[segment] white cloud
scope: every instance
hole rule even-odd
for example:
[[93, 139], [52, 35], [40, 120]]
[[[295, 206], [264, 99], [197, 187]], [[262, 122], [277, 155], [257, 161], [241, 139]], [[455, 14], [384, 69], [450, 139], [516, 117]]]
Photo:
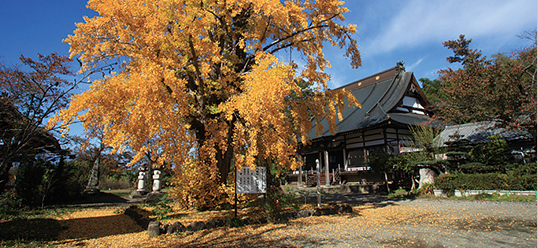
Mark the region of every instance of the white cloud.
[[413, 71], [424, 59], [425, 58], [420, 58], [420, 59], [411, 65], [407, 66], [405, 66], [406, 70], [409, 71]]
[[[495, 42], [503, 42], [502, 39], [509, 39], [522, 32], [531, 25], [536, 25], [536, 1], [464, 1], [436, 1], [414, 0], [408, 2], [385, 23], [376, 26], [380, 29], [369, 35], [372, 39], [364, 40], [364, 51], [368, 51], [369, 55], [389, 52], [400, 48], [417, 47], [430, 42], [440, 43], [450, 39], [456, 39], [461, 33], [470, 38], [484, 38], [495, 37]], [[362, 20], [368, 22], [370, 20]]]

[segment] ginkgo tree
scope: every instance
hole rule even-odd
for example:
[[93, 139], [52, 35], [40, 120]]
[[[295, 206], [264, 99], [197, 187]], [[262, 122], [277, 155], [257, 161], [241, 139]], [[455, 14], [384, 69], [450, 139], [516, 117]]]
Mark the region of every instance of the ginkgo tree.
[[[328, 0], [309, 1], [305, 0], [112, 0], [89, 0], [88, 7], [100, 13], [96, 17], [86, 18], [65, 41], [71, 45], [71, 55], [81, 60], [83, 71], [104, 64], [118, 61], [120, 65], [114, 74], [95, 80], [89, 89], [73, 98], [69, 108], [63, 110], [52, 122], [61, 122], [64, 127], [76, 119], [83, 121], [86, 128], [101, 127], [104, 132], [104, 142], [118, 150], [129, 148], [138, 153], [133, 162], [143, 157], [147, 151], [159, 151], [158, 164], [181, 165], [194, 162], [197, 166], [209, 168], [217, 174], [211, 177], [224, 183], [233, 163], [236, 167], [249, 166], [254, 169], [258, 160], [270, 160], [285, 168], [296, 168], [300, 162], [296, 157], [296, 147], [299, 142], [305, 142], [315, 123], [317, 132], [322, 130], [321, 119], [326, 118], [333, 132], [336, 120], [346, 105], [361, 105], [350, 93], [343, 90], [329, 90], [326, 83], [331, 78], [325, 71], [330, 65], [322, 50], [325, 45], [332, 45], [343, 49], [353, 68], [358, 68], [361, 63], [357, 42], [351, 36], [355, 31], [355, 26], [342, 24], [347, 11], [342, 1]], [[279, 53], [291, 52], [305, 60], [303, 66], [279, 58]], [[314, 92], [310, 97], [301, 97], [299, 81], [308, 83]]]

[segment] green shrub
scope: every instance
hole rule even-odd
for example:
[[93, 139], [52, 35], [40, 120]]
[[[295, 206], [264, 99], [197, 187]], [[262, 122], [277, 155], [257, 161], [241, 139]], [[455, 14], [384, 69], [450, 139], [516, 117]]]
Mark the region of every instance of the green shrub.
[[391, 197], [404, 197], [408, 195], [407, 191], [404, 189], [398, 189], [394, 191], [387, 196]]
[[450, 195], [455, 190], [532, 190], [536, 188], [536, 163], [525, 164], [520, 165], [505, 173], [495, 172], [497, 173], [469, 174], [458, 173], [454, 174], [446, 174], [436, 178], [435, 181], [435, 187], [444, 191]]
[[155, 208], [152, 210], [152, 214], [156, 215], [158, 220], [168, 219], [170, 213], [174, 211], [173, 210], [171, 206], [169, 205], [172, 201], [166, 196], [162, 198], [161, 199], [161, 200], [155, 204], [154, 203]]
[[432, 195], [434, 194], [433, 189], [434, 191], [434, 185], [431, 183], [424, 183], [420, 189], [419, 193], [421, 194], [419, 195]]
[[112, 177], [108, 177], [100, 180], [99, 185], [100, 189], [104, 190], [107, 189], [129, 189], [133, 188], [134, 184], [134, 183], [130, 181], [127, 177], [116, 178]]
[[4, 220], [12, 217], [18, 215], [19, 212], [22, 206], [22, 200], [18, 195], [16, 192], [5, 192], [4, 194], [0, 195], [0, 219]]

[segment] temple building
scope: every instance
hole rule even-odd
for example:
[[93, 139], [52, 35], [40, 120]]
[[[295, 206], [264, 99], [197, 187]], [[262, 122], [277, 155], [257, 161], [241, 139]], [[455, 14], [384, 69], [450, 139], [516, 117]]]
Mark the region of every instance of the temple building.
[[[326, 119], [321, 122], [323, 126], [323, 132], [317, 136], [313, 131], [310, 135], [311, 144], [300, 149], [300, 153], [305, 161], [304, 166], [290, 175], [290, 180], [303, 184], [309, 182], [311, 175], [316, 169], [316, 159], [320, 164], [322, 179], [321, 185], [328, 185], [332, 183], [358, 182], [364, 184], [370, 184], [382, 181], [382, 174], [374, 172], [368, 165], [369, 159], [376, 155], [387, 154], [398, 154], [406, 149], [405, 143], [412, 140], [412, 136], [409, 130], [410, 125], [419, 125], [430, 121], [432, 115], [431, 106], [418, 84], [412, 72], [406, 72], [402, 63], [398, 63], [395, 67], [343, 86], [337, 89], [345, 89], [353, 94], [362, 103], [362, 108], [356, 107], [346, 107], [343, 111], [341, 120], [337, 120], [335, 134], [330, 133]], [[391, 174], [389, 179], [394, 180], [396, 176]]]

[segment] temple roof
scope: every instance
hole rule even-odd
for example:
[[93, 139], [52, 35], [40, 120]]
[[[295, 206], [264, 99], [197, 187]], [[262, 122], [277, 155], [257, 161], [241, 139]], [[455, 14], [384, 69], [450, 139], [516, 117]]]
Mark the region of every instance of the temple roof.
[[454, 141], [457, 139], [466, 140], [473, 144], [489, 142], [488, 138], [494, 135], [498, 135], [500, 139], [508, 141], [521, 140], [529, 140], [533, 138], [528, 132], [512, 130], [504, 128], [498, 126], [499, 122], [497, 121], [484, 121], [482, 122], [468, 123], [464, 124], [447, 126], [438, 136], [439, 144], [444, 144], [441, 146], [446, 146], [445, 142]]
[[[346, 85], [336, 89], [345, 89], [351, 92], [357, 99], [362, 104], [362, 108], [354, 107], [347, 107], [343, 110], [342, 115], [343, 119], [340, 121], [337, 120], [335, 134], [342, 134], [359, 131], [387, 122], [394, 122], [406, 125], [416, 125], [426, 122], [430, 120], [427, 109], [430, 105], [419, 86], [412, 72], [407, 72], [399, 62], [396, 67], [384, 71]], [[407, 111], [401, 108], [405, 96], [411, 96], [419, 102], [419, 107], [423, 109], [422, 114], [417, 113], [417, 111]], [[317, 136], [313, 130], [309, 136], [313, 139], [334, 136], [330, 133], [326, 119], [323, 119], [321, 123], [323, 126], [323, 133]]]

